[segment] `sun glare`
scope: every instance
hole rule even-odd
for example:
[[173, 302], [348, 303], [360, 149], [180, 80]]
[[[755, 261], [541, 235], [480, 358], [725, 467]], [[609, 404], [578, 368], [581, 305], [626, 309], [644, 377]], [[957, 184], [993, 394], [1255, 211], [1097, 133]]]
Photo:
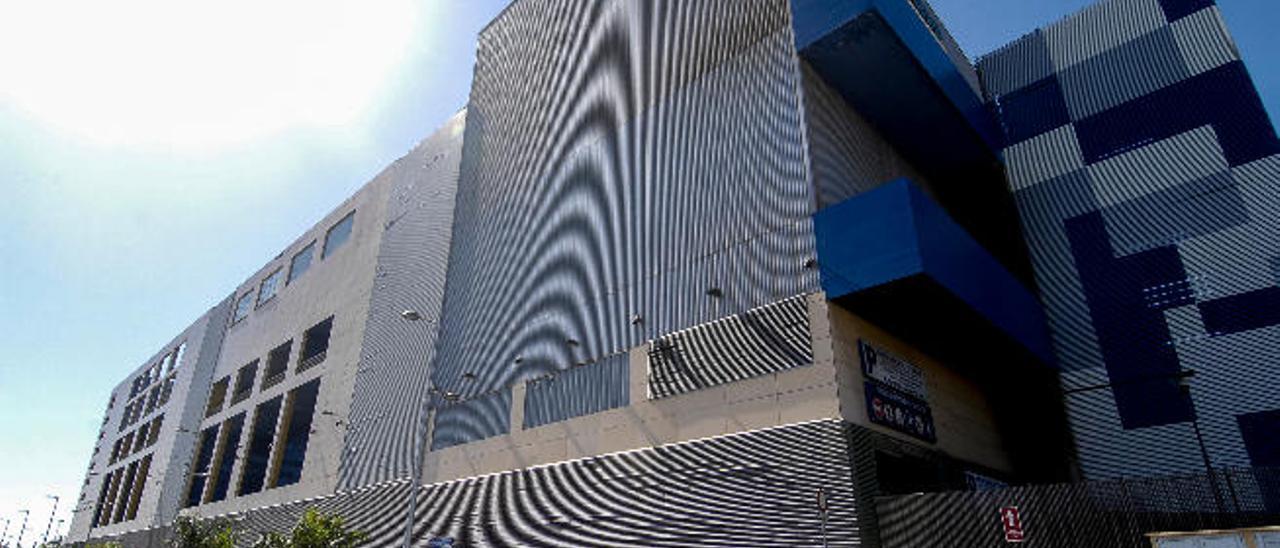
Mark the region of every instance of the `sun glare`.
[[55, 129], [106, 145], [207, 146], [243, 142], [295, 127], [343, 125], [370, 106], [411, 44], [418, 14], [413, 0], [344, 1], [324, 0], [233, 0], [195, 2], [164, 0], [0, 0], [0, 100]]

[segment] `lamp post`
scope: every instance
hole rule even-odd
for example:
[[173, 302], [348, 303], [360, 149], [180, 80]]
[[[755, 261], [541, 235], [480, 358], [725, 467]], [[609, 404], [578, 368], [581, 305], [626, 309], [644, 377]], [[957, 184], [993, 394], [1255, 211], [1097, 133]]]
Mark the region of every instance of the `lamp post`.
[[49, 520], [44, 534], [41, 541], [42, 544], [47, 543], [49, 532], [51, 531], [56, 513], [58, 503], [60, 499], [57, 495], [46, 495], [46, 498], [50, 498], [54, 501]]
[[[417, 505], [417, 497], [421, 480], [421, 469], [423, 465], [423, 457], [425, 440], [426, 416], [429, 412], [430, 392], [426, 391], [420, 397], [418, 404], [418, 417], [414, 432], [414, 453], [411, 460], [412, 466], [410, 480], [408, 515], [406, 519], [403, 544], [404, 548], [412, 548], [413, 528]], [[421, 313], [408, 309], [401, 312], [401, 316], [405, 321], [416, 322], [422, 319]], [[428, 319], [428, 324], [435, 323]], [[428, 370], [428, 379], [430, 379], [430, 371]], [[430, 362], [426, 366], [430, 368]]]
[[1210, 457], [1199, 426], [1198, 415], [1193, 398], [1191, 397], [1189, 379], [1195, 375], [1195, 370], [1180, 370], [1172, 374], [1138, 377], [1117, 382], [1100, 384], [1064, 390], [1063, 395], [1069, 395], [1105, 389], [1130, 384], [1169, 379], [1178, 381], [1180, 391], [1186, 398], [1191, 408], [1193, 431], [1207, 477], [1211, 485], [1218, 511], [1224, 514], [1225, 508], [1222, 494], [1217, 484], [1213, 465]]
[[22, 540], [25, 532], [25, 528], [30, 511], [25, 509], [18, 512], [24, 514], [24, 517], [17, 542], [17, 548], [21, 548]]

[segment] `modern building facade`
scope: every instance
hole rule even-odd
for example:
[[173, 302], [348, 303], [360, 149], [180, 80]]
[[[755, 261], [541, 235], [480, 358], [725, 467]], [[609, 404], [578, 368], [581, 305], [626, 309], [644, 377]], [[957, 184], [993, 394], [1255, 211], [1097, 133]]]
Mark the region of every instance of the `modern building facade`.
[[1114, 0], [1100, 4], [1027, 36], [978, 61], [985, 90], [1006, 131], [1005, 158], [1050, 324], [1082, 468], [1088, 477], [1204, 472], [1201, 441], [1212, 466], [1280, 466], [1280, 371], [1273, 366], [1280, 336], [1276, 260], [1280, 229], [1280, 142], [1213, 1]]
[[[148, 545], [178, 511], [197, 516], [232, 515], [249, 531], [285, 529], [308, 506], [341, 513], [379, 545], [767, 546], [784, 545], [879, 545], [876, 499], [882, 495], [1065, 481], [1079, 477], [1073, 433], [1085, 446], [1087, 470], [1100, 466], [1077, 399], [1064, 408], [1061, 382], [1077, 387], [1098, 370], [1065, 349], [1064, 321], [1089, 323], [1081, 308], [1063, 308], [1064, 216], [1058, 194], [1031, 195], [1044, 181], [1019, 182], [1045, 168], [1045, 147], [1018, 148], [1059, 126], [1018, 129], [1049, 114], [1018, 102], [1018, 91], [1039, 80], [1015, 44], [972, 65], [924, 0], [516, 0], [481, 33], [468, 109], [387, 170], [242, 285], [225, 303], [203, 385], [192, 384], [183, 452], [171, 458], [181, 480], [154, 519], [101, 526], [76, 516], [83, 535]], [[1112, 0], [1071, 20], [1103, 21], [1141, 1]], [[1163, 31], [1203, 47], [1222, 26]], [[1131, 32], [1098, 25], [1078, 36]], [[1109, 187], [1143, 196], [1120, 177]], [[1194, 225], [1201, 210], [1181, 209]]]

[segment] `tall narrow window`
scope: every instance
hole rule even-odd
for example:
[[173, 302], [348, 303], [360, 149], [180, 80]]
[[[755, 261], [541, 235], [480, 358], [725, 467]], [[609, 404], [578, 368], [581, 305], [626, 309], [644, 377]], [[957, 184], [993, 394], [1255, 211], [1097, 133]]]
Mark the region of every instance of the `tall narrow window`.
[[108, 474], [103, 477], [102, 485], [96, 503], [95, 511], [91, 523], [91, 528], [95, 528], [103, 523], [103, 514], [104, 506], [109, 513], [109, 505], [106, 504], [107, 500], [112, 478], [112, 474]]
[[304, 333], [299, 360], [298, 371], [302, 371], [322, 362], [325, 358], [329, 344], [333, 321], [332, 316], [310, 328]]
[[172, 355], [173, 357], [171, 363], [170, 371], [176, 370], [182, 363], [182, 358], [185, 352], [187, 343], [185, 342], [180, 343], [176, 350]]
[[315, 242], [313, 241], [293, 256], [290, 263], [290, 267], [287, 280], [290, 284], [310, 268], [312, 261], [314, 252]]
[[237, 495], [244, 495], [258, 492], [262, 489], [271, 456], [271, 447], [280, 411], [282, 400], [281, 395], [259, 405], [255, 412], [244, 470], [241, 475], [240, 484], [237, 490]]
[[241, 413], [224, 422], [222, 427], [223, 435], [215, 466], [213, 470], [214, 476], [213, 486], [207, 500], [211, 502], [217, 502], [225, 499], [229, 488], [231, 476], [239, 449], [245, 417], [245, 413]]
[[137, 453], [146, 446], [149, 433], [150, 432], [149, 423], [144, 423], [144, 425], [138, 428], [135, 435], [133, 447], [133, 452]]
[[149, 431], [148, 438], [147, 436], [148, 441], [147, 445], [150, 446], [155, 444], [157, 440], [164, 417], [164, 415], [162, 414], [153, 419], [148, 427]]
[[246, 318], [249, 314], [253, 306], [253, 291], [249, 291], [240, 297], [236, 304], [233, 317], [231, 322], [233, 325]]
[[258, 365], [258, 361], [256, 359], [240, 368], [237, 374], [234, 392], [232, 398], [232, 405], [244, 400], [251, 394], [255, 379]]
[[353, 226], [354, 211], [347, 215], [330, 228], [327, 232], [323, 249], [322, 258], [327, 258], [350, 238]]
[[227, 391], [229, 387], [230, 377], [228, 376], [219, 380], [213, 384], [205, 412], [205, 418], [209, 417], [221, 411], [226, 397]]
[[200, 504], [207, 481], [218, 432], [220, 426], [214, 425], [202, 431], [199, 441], [197, 455], [192, 470], [186, 502], [186, 508]]
[[135, 432], [131, 432], [123, 438], [120, 453], [118, 457], [122, 459], [127, 457], [131, 453], [132, 443], [134, 436]]
[[280, 289], [284, 274], [282, 269], [278, 268], [262, 281], [258, 294], [258, 307], [274, 298]]
[[157, 406], [158, 407], [165, 405], [170, 398], [176, 382], [176, 375], [170, 374], [164, 381]]
[[118, 469], [106, 479], [110, 485], [104, 501], [99, 525], [109, 525], [112, 521], [112, 516], [124, 469]]
[[261, 390], [265, 390], [270, 387], [282, 381], [285, 377], [287, 371], [292, 344], [292, 340], [289, 340], [269, 352], [267, 365], [264, 373]]
[[162, 387], [161, 385], [158, 385], [152, 388], [147, 397], [147, 402], [145, 411], [143, 414], [148, 414], [155, 410], [159, 403]]
[[117, 523], [123, 520], [126, 514], [128, 503], [131, 499], [131, 494], [135, 485], [135, 478], [138, 467], [138, 462], [129, 464], [123, 480], [113, 509], [114, 515], [111, 523]]
[[278, 452], [274, 486], [292, 485], [300, 480], [303, 469], [320, 382], [316, 379], [290, 392], [283, 421], [280, 427], [283, 442]]
[[138, 467], [137, 472], [125, 516], [126, 521], [135, 519], [137, 516], [137, 510], [147, 482], [147, 477], [152, 457], [150, 454], [143, 458]]

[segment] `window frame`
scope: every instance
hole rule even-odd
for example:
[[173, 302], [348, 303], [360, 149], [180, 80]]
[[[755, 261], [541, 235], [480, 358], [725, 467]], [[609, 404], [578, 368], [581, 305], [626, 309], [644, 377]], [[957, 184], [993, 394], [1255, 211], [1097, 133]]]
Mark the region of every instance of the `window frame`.
[[[354, 209], [332, 224], [326, 232], [321, 252], [321, 259], [324, 260], [332, 256], [334, 252], [343, 247], [350, 239], [354, 231], [354, 216], [356, 212]], [[335, 244], [331, 248], [331, 239], [335, 230], [345, 223], [349, 223], [350, 226], [342, 240]]]
[[[247, 318], [253, 310], [254, 297], [256, 290], [251, 288], [250, 290], [238, 297], [233, 308], [231, 324], [233, 326], [238, 324]], [[243, 316], [241, 314], [243, 307]]]
[[[315, 259], [315, 249], [317, 240], [312, 240], [305, 246], [292, 255], [289, 264], [289, 270], [285, 278], [285, 285], [287, 286], [304, 274], [312, 267]], [[298, 259], [306, 253], [307, 259], [300, 272], [298, 269]]]
[[[259, 308], [275, 299], [285, 285], [281, 283], [284, 279], [283, 274], [283, 267], [277, 267], [269, 274], [262, 279], [257, 288], [257, 297], [255, 301], [254, 309]], [[268, 282], [273, 282], [270, 287], [271, 291], [268, 295], [265, 290], [268, 288]]]

